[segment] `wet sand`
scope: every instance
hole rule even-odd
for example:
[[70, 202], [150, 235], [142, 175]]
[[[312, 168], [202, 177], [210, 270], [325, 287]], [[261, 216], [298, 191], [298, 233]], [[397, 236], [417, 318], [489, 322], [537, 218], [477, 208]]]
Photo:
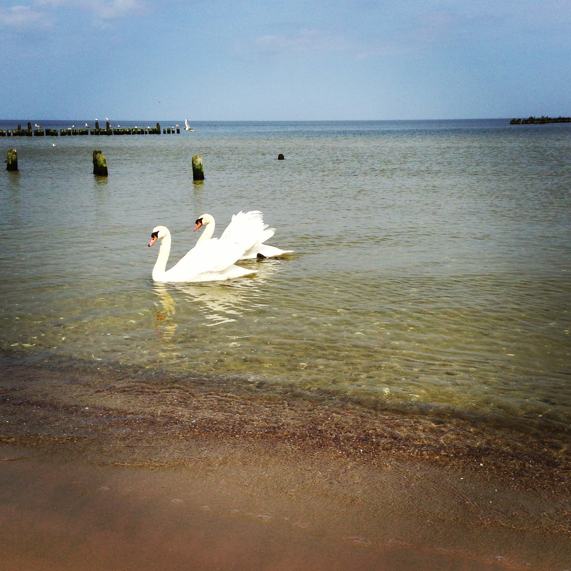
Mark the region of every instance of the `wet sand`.
[[571, 504], [569, 456], [558, 435], [487, 425], [468, 419], [366, 409], [356, 404], [302, 395], [282, 394], [236, 383], [196, 379], [162, 379], [136, 371], [39, 363], [34, 366], [3, 357], [0, 389], [0, 550], [7, 570], [128, 569], [378, 569], [383, 570], [502, 569], [565, 570], [571, 568]]

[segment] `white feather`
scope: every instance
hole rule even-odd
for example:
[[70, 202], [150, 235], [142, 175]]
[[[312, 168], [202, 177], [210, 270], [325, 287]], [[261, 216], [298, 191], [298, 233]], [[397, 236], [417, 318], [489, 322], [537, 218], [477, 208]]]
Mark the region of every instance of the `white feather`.
[[[255, 259], [260, 254], [266, 257], [276, 257], [294, 252], [290, 250], [282, 250], [272, 246], [268, 246], [263, 243], [274, 236], [275, 229], [264, 223], [262, 211], [251, 211], [245, 212], [241, 211], [233, 215], [229, 224], [222, 234], [219, 240], [229, 248], [235, 246], [241, 249], [240, 260]], [[200, 217], [208, 228], [198, 242], [209, 242], [214, 232], [215, 222], [214, 218], [208, 214], [204, 214]]]

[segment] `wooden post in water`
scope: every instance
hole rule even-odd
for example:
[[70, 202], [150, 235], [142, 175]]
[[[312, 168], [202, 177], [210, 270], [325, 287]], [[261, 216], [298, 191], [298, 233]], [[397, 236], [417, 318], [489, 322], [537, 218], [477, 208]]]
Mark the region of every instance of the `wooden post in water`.
[[192, 159], [193, 181], [197, 182], [198, 181], [203, 181], [205, 177], [204, 176], [204, 170], [202, 157], [199, 155], [192, 155]]
[[285, 158], [283, 154], [281, 153], [279, 153], [277, 159], [278, 160], [284, 160]]
[[108, 176], [108, 168], [106, 159], [101, 150], [93, 150], [93, 174], [97, 176]]
[[156, 125], [156, 134], [161, 134], [161, 127], [159, 122], [157, 122]]
[[6, 161], [7, 165], [6, 170], [8, 171], [17, 172], [18, 170], [17, 150], [15, 149], [9, 149], [7, 153], [7, 157]]

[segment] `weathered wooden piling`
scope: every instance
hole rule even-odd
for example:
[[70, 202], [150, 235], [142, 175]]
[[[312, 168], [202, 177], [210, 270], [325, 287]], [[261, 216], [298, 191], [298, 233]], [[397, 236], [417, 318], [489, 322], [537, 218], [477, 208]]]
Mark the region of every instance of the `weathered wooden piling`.
[[7, 165], [6, 170], [8, 171], [17, 172], [18, 170], [17, 150], [15, 149], [9, 149], [7, 153], [7, 157], [6, 162]]
[[277, 159], [278, 160], [284, 160], [285, 158], [283, 154], [281, 153], [279, 153]]
[[199, 155], [192, 155], [192, 159], [193, 181], [203, 181], [205, 177], [204, 176], [204, 170], [202, 157]]
[[101, 150], [93, 150], [93, 174], [97, 176], [108, 176], [108, 170], [107, 163], [106, 159]]

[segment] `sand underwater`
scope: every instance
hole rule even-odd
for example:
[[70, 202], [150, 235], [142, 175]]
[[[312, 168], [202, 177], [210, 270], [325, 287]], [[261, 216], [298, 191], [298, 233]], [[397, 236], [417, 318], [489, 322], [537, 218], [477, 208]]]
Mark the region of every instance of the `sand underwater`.
[[469, 419], [368, 409], [350, 402], [329, 401], [315, 395], [288, 393], [210, 379], [164, 376], [157, 400], [157, 372], [65, 361], [22, 362], [18, 354], [1, 354], [0, 409], [0, 548], [4, 570], [189, 569], [237, 569], [520, 570], [565, 570], [571, 568], [571, 501], [568, 451], [560, 446], [561, 436], [520, 430]]

